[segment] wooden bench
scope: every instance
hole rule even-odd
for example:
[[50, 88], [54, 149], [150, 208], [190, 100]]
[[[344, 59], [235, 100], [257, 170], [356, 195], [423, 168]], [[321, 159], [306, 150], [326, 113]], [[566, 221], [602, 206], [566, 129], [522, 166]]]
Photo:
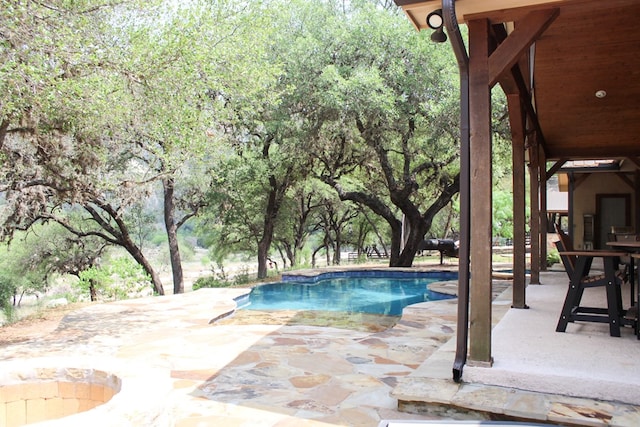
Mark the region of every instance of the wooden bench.
[[[603, 323], [608, 323], [611, 336], [620, 337], [620, 325], [630, 324], [622, 307], [621, 285], [622, 281], [617, 274], [617, 267], [619, 256], [625, 256], [625, 252], [613, 251], [559, 251], [561, 257], [574, 258], [574, 270], [567, 270], [570, 280], [569, 286], [556, 331], [565, 333], [568, 322], [583, 321]], [[591, 307], [580, 305], [585, 288], [605, 286], [606, 293], [607, 307]], [[590, 275], [590, 268], [594, 258], [602, 258], [604, 265], [604, 275]]]
[[[557, 227], [557, 233], [560, 240], [555, 243], [570, 281], [566, 296], [556, 330], [558, 332], [565, 332], [568, 322], [581, 321], [608, 323], [611, 336], [620, 337], [620, 326], [632, 324], [626, 317], [626, 313], [623, 309], [622, 304], [621, 286], [622, 280], [617, 274], [619, 259], [628, 253], [620, 251], [600, 251], [596, 250], [580, 251], [574, 251], [571, 239], [561, 230]], [[582, 306], [581, 301], [585, 289], [592, 287], [606, 287], [607, 308]], [[591, 266], [594, 258], [603, 258], [604, 274], [590, 275]]]

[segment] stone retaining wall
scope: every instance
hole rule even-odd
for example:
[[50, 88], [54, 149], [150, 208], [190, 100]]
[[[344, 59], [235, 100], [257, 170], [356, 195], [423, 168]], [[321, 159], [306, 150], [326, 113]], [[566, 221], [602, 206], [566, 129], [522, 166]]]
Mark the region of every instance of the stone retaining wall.
[[94, 408], [107, 402], [120, 390], [121, 382], [119, 378], [106, 372], [88, 369], [35, 369], [14, 373], [7, 383], [0, 384], [0, 424], [7, 427], [15, 427], [38, 422], [52, 420], [83, 412]]

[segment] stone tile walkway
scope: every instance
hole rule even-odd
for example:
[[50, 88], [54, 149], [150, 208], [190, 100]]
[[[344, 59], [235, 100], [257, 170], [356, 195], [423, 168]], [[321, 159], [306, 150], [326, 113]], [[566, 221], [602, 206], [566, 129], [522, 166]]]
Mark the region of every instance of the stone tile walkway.
[[[407, 376], [424, 360], [452, 336], [456, 319], [456, 300], [428, 303], [430, 307], [407, 308], [403, 317], [393, 328], [374, 333], [344, 329], [300, 325], [210, 324], [210, 320], [218, 317], [234, 308], [233, 298], [245, 293], [246, 289], [202, 289], [188, 294], [124, 301], [86, 307], [67, 315], [56, 330], [46, 338], [0, 347], [0, 369], [6, 369], [5, 363], [28, 364], [35, 360], [41, 365], [66, 361], [69, 367], [96, 362], [96, 369], [104, 369], [105, 360], [116, 361], [107, 364], [127, 385], [127, 376], [137, 366], [153, 369], [154, 375], [166, 376], [170, 384], [165, 393], [158, 391], [158, 381], [148, 381], [153, 390], [140, 389], [136, 402], [119, 402], [118, 394], [104, 406], [112, 413], [127, 418], [122, 412], [136, 408], [131, 421], [143, 419], [151, 425], [180, 427], [212, 425], [239, 426], [333, 425], [376, 426], [381, 419], [433, 419], [433, 416], [418, 416], [397, 412], [397, 400], [389, 396], [399, 377]], [[158, 399], [162, 400], [162, 414], [155, 414]], [[149, 402], [145, 395], [152, 396], [156, 402]]]
[[[431, 375], [430, 383], [416, 382], [411, 378], [423, 377], [424, 361], [429, 360], [434, 371], [450, 373], [450, 354], [439, 359], [439, 355], [450, 352], [456, 321], [456, 299], [417, 304], [406, 308], [402, 317], [392, 328], [374, 331], [367, 327], [360, 330], [311, 326], [290, 317], [285, 324], [256, 324], [228, 319], [213, 323], [235, 307], [234, 298], [246, 293], [248, 289], [202, 289], [188, 294], [123, 301], [86, 307], [68, 314], [54, 332], [45, 338], [0, 347], [0, 385], [6, 373], [28, 366], [42, 368], [61, 366], [69, 368], [90, 366], [118, 376], [122, 381], [122, 390], [106, 404], [77, 416], [68, 417], [46, 425], [139, 426], [159, 426], [194, 427], [217, 425], [232, 426], [376, 426], [383, 419], [404, 420], [457, 419], [490, 417], [490, 411], [523, 418], [544, 410], [544, 419], [574, 425], [606, 425], [635, 426], [639, 413], [635, 407], [614, 420], [597, 418], [608, 403], [572, 399], [559, 406], [557, 397], [535, 394], [524, 400], [515, 391], [469, 384], [460, 387], [444, 376]], [[398, 395], [412, 392], [424, 395], [431, 393], [448, 404], [459, 402], [463, 410], [448, 409], [416, 415], [398, 411]], [[497, 296], [508, 285], [500, 283], [493, 290]], [[496, 407], [507, 399], [511, 405], [508, 410]], [[425, 408], [412, 408], [404, 402], [404, 408], [421, 412]], [[456, 287], [450, 282], [441, 289]], [[584, 410], [593, 410], [592, 419]], [[396, 389], [404, 383], [404, 391]]]

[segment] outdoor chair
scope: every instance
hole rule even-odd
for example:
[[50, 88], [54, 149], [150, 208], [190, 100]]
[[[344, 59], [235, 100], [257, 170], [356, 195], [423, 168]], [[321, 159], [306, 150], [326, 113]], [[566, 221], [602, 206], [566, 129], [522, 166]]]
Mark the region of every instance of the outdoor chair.
[[[633, 233], [613, 233], [613, 241], [618, 242], [638, 241], [638, 236]], [[620, 264], [625, 265], [625, 279], [627, 280], [634, 276], [634, 272], [629, 270], [632, 264], [630, 255], [625, 256], [620, 258]]]
[[[556, 331], [565, 333], [568, 322], [581, 321], [604, 323], [609, 323], [611, 336], [620, 336], [620, 324], [626, 324], [622, 307], [621, 286], [622, 282], [617, 270], [620, 252], [612, 251], [574, 251], [571, 239], [561, 230], [557, 227], [557, 233], [560, 240], [554, 243], [558, 250], [566, 272], [570, 279], [569, 286]], [[606, 287], [607, 308], [584, 306], [580, 305], [583, 296], [584, 290], [593, 287]], [[594, 258], [603, 258], [604, 274], [590, 275], [590, 269]]]
[[638, 277], [638, 269], [636, 267], [640, 258], [640, 236], [635, 234], [633, 230], [629, 229], [622, 233], [614, 233], [612, 241], [606, 244], [618, 250], [624, 250], [629, 253], [625, 256], [620, 258], [620, 262], [624, 267], [625, 278], [628, 283], [630, 292], [630, 308], [626, 311], [625, 320], [635, 322], [635, 333], [640, 340], [640, 331], [638, 323], [638, 307], [640, 303], [640, 288], [636, 294], [636, 286], [640, 285], [640, 280], [636, 280]]

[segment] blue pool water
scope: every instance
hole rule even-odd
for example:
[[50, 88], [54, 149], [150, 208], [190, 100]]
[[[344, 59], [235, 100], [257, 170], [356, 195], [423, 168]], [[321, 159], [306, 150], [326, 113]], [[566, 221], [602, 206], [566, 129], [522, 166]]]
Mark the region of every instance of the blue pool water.
[[238, 301], [238, 308], [252, 310], [310, 310], [369, 313], [391, 315], [401, 315], [404, 307], [414, 303], [452, 298], [452, 296], [427, 290], [427, 284], [437, 281], [457, 279], [457, 273], [446, 272], [408, 273], [396, 272], [392, 274], [381, 272], [343, 272], [325, 274], [311, 279], [290, 279], [280, 282], [255, 287], [248, 296]]

